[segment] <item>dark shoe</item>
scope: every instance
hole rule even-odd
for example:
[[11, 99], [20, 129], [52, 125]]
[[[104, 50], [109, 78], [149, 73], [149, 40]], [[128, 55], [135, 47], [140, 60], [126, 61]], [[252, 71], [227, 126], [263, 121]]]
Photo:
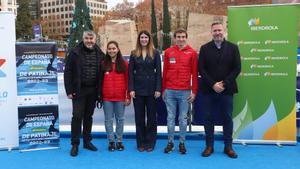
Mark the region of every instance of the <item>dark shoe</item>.
[[123, 144], [121, 143], [123, 142], [117, 142], [116, 147], [118, 151], [123, 151], [125, 148]]
[[214, 151], [213, 147], [209, 147], [211, 146], [207, 147], [206, 148], [202, 153], [202, 156], [205, 157], [209, 157]]
[[70, 152], [70, 155], [74, 157], [78, 155], [78, 145], [73, 145]]
[[90, 142], [86, 143], [85, 143], [83, 147], [86, 149], [93, 151], [97, 151], [98, 149]]
[[153, 148], [151, 147], [149, 147], [145, 150], [148, 152], [152, 152], [153, 150]]
[[174, 143], [172, 142], [170, 142], [166, 145], [168, 146], [164, 149], [164, 153], [171, 153], [174, 149]]
[[109, 142], [108, 150], [110, 151], [114, 151], [116, 149], [115, 144], [114, 142]]
[[145, 148], [143, 147], [139, 147], [138, 150], [140, 152], [144, 152]]
[[224, 151], [225, 155], [226, 154], [231, 158], [237, 158], [238, 156], [235, 151], [231, 148], [225, 148]]
[[179, 152], [182, 154], [186, 154], [187, 151], [185, 147], [184, 143], [180, 143], [179, 146]]

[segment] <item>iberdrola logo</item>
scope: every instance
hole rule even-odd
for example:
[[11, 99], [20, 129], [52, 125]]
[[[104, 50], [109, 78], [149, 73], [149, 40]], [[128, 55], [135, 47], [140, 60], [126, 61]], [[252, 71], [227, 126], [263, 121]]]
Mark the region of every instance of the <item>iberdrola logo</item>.
[[253, 18], [249, 20], [248, 23], [249, 26], [258, 26], [260, 23], [260, 19], [258, 18]]
[[251, 18], [250, 20], [249, 18], [248, 25], [249, 26], [251, 31], [275, 31], [279, 29], [277, 25], [262, 25], [261, 20], [260, 18]]

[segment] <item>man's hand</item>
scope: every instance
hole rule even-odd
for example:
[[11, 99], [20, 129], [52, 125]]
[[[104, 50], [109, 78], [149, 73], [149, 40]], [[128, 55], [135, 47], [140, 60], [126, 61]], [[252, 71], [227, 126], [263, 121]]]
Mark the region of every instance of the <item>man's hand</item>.
[[223, 92], [225, 88], [224, 89], [224, 85], [223, 81], [218, 81], [220, 82], [216, 82], [213, 86], [214, 91], [218, 93], [219, 93]]
[[191, 103], [195, 100], [196, 94], [192, 93], [191, 93], [189, 97], [187, 99], [189, 103]]

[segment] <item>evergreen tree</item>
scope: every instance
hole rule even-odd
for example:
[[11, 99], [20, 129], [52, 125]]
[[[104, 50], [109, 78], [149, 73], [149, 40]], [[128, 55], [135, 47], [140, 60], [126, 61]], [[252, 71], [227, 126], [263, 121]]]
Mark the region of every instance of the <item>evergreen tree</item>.
[[84, 31], [89, 30], [93, 30], [93, 26], [92, 25], [88, 7], [86, 3], [86, 0], [75, 0], [75, 8], [73, 12], [73, 19], [71, 27], [71, 31], [69, 39], [68, 48], [68, 52], [72, 50], [76, 45], [82, 41], [82, 35]]
[[19, 7], [18, 7], [17, 11], [18, 11], [17, 15], [16, 24], [16, 38], [19, 39], [21, 38], [22, 39], [28, 40], [33, 37], [32, 25], [30, 12], [29, 7], [30, 0], [18, 0]]
[[163, 47], [162, 49], [164, 50], [170, 47], [171, 43], [170, 30], [171, 32], [170, 21], [170, 17], [168, 7], [168, 0], [163, 0]]
[[153, 42], [156, 49], [158, 46], [157, 30], [157, 24], [156, 20], [155, 7], [154, 0], [151, 0], [151, 33], [153, 37]]

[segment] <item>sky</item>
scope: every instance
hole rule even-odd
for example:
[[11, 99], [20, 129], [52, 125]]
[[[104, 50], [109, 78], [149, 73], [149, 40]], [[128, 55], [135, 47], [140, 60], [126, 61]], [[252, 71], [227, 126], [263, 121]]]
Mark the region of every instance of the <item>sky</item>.
[[[117, 4], [123, 2], [123, 0], [106, 0], [108, 7], [108, 9], [110, 9], [116, 5]], [[128, 2], [134, 2], [135, 4], [141, 0], [128, 0]]]

